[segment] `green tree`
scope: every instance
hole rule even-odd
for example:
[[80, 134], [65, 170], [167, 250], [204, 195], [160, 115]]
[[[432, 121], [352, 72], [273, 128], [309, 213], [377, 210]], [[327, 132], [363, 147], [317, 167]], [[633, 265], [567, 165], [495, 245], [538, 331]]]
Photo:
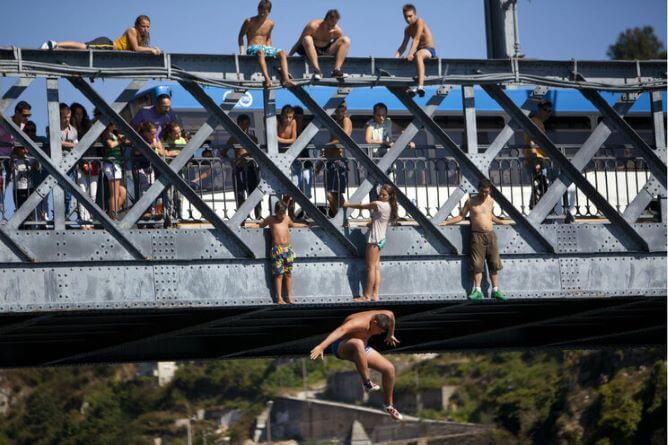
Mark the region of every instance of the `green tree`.
[[650, 26], [630, 28], [619, 34], [617, 41], [608, 48], [607, 54], [611, 59], [618, 60], [633, 60], [666, 59], [667, 55], [663, 44], [656, 35], [653, 28]]

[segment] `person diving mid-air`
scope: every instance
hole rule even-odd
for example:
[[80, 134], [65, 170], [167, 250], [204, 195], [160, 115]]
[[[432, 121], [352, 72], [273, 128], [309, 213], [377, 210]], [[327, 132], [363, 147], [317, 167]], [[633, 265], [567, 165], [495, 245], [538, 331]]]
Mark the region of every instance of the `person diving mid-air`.
[[343, 324], [330, 333], [322, 342], [312, 349], [310, 355], [311, 359], [323, 358], [325, 350], [329, 349], [337, 358], [354, 362], [363, 381], [364, 389], [367, 393], [380, 390], [379, 386], [371, 381], [369, 374], [369, 367], [381, 373], [382, 377], [382, 388], [384, 392], [384, 409], [394, 420], [402, 420], [402, 416], [393, 405], [393, 392], [395, 380], [395, 368], [393, 364], [379, 353], [368, 345], [369, 337], [385, 333], [385, 343], [391, 346], [396, 346], [399, 342], [394, 335], [395, 321], [394, 314], [388, 310], [372, 310], [352, 314], [345, 318]]

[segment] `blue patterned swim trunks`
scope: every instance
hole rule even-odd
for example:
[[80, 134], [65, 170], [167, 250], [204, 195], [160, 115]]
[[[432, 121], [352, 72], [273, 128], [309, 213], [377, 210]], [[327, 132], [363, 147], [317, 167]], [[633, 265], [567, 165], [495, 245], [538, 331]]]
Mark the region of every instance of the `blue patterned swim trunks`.
[[252, 45], [247, 48], [246, 53], [248, 55], [253, 56], [257, 55], [259, 51], [264, 51], [265, 57], [270, 58], [276, 58], [281, 49], [263, 45]]

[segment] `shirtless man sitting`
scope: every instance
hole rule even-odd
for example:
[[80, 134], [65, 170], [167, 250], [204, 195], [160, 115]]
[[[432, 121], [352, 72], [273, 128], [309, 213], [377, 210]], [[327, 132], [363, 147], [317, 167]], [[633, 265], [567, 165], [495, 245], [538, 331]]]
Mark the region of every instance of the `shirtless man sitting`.
[[412, 96], [418, 95], [422, 98], [425, 94], [424, 89], [425, 66], [424, 59], [436, 58], [435, 44], [430, 30], [423, 19], [418, 17], [415, 6], [411, 4], [406, 4], [403, 8], [403, 15], [408, 25], [405, 29], [403, 42], [395, 54], [395, 58], [400, 58], [406, 49], [408, 43], [411, 38], [413, 39], [406, 58], [409, 62], [414, 60], [416, 67], [418, 82], [417, 87], [409, 88], [407, 92]]
[[[272, 47], [272, 41], [271, 34], [275, 25], [268, 17], [272, 7], [270, 0], [261, 0], [258, 5], [258, 15], [245, 20], [239, 33], [238, 40], [240, 54], [243, 55], [257, 56], [261, 71], [265, 79], [263, 83], [265, 88], [269, 88], [273, 85], [269, 75], [265, 57], [278, 58], [280, 64], [282, 80], [282, 85], [289, 88], [294, 86], [294, 82], [290, 81], [286, 53], [280, 49]], [[244, 36], [247, 40], [248, 44], [248, 48], [244, 51]]]
[[313, 80], [322, 80], [322, 74], [318, 60], [318, 56], [330, 55], [335, 55], [335, 61], [334, 68], [331, 74], [332, 78], [342, 79], [348, 76], [342, 72], [342, 66], [349, 50], [351, 41], [349, 37], [344, 36], [341, 28], [337, 24], [340, 19], [340, 13], [336, 9], [328, 10], [324, 19], [316, 19], [312, 20], [307, 24], [298, 40], [289, 52], [290, 57], [296, 53], [302, 56], [306, 56], [313, 67], [314, 71]]
[[492, 298], [505, 301], [505, 297], [498, 287], [498, 272], [502, 267], [496, 235], [493, 230], [493, 223], [504, 224], [506, 223], [493, 214], [494, 201], [490, 196], [492, 185], [488, 179], [482, 179], [478, 187], [479, 193], [468, 200], [459, 215], [445, 222], [444, 225], [456, 224], [464, 219], [467, 214], [471, 213], [471, 235], [470, 242], [471, 262], [470, 266], [474, 276], [473, 291], [467, 296], [471, 300], [479, 300], [483, 298], [481, 283], [484, 264], [486, 259], [493, 288]]
[[327, 338], [309, 352], [311, 359], [315, 360], [324, 356], [324, 352], [329, 349], [337, 358], [354, 362], [363, 381], [364, 390], [368, 393], [379, 390], [379, 386], [372, 382], [369, 377], [369, 367], [381, 373], [385, 402], [384, 410], [395, 420], [402, 420], [402, 416], [393, 405], [393, 391], [395, 380], [395, 369], [393, 364], [379, 353], [368, 345], [369, 338], [375, 335], [386, 333], [384, 342], [390, 346], [396, 346], [399, 342], [394, 335], [395, 321], [394, 314], [388, 310], [370, 310], [349, 315], [340, 326], [330, 333]]

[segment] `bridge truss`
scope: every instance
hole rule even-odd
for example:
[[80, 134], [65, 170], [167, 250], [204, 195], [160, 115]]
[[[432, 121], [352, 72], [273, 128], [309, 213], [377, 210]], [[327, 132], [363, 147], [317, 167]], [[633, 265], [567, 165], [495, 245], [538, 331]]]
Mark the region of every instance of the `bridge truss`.
[[[122, 52], [0, 49], [0, 75], [17, 78], [0, 100], [0, 123], [50, 174], [11, 218], [0, 225], [0, 287], [3, 297], [0, 306], [7, 329], [19, 333], [58, 313], [77, 311], [117, 314], [121, 326], [124, 314], [197, 308], [246, 313], [243, 308], [268, 305], [272, 303], [267, 236], [260, 230], [240, 226], [265, 195], [289, 194], [314, 222], [316, 227], [292, 230], [292, 242], [299, 259], [294, 272], [295, 297], [299, 302], [318, 305], [344, 304], [360, 291], [364, 278], [365, 228], [346, 226], [344, 211], [329, 219], [290, 180], [290, 166], [321, 128], [329, 130], [368, 174], [350, 199], [359, 203], [376, 184], [392, 183], [388, 171], [421, 128], [429, 132], [443, 151], [461, 166], [461, 182], [429, 217], [398, 188], [398, 203], [416, 224], [390, 227], [382, 264], [382, 301], [398, 307], [407, 302], [450, 308], [462, 299], [471, 279], [467, 266], [469, 227], [440, 225], [481, 179], [489, 176], [489, 166], [516, 132], [525, 132], [537, 143], [562, 173], [527, 216], [521, 213], [497, 187], [492, 188], [492, 196], [514, 223], [495, 227], [504, 263], [501, 279], [504, 291], [519, 306], [519, 299], [545, 300], [544, 311], [555, 310], [547, 299], [580, 305], [588, 299], [605, 298], [604, 308], [632, 298], [662, 307], [664, 316], [647, 328], [665, 332], [666, 259], [666, 222], [638, 222], [639, 216], [652, 200], [659, 199], [663, 218], [666, 214], [666, 138], [661, 91], [666, 89], [665, 62], [497, 60], [429, 60], [426, 84], [439, 88], [422, 106], [404, 92], [413, 81], [414, 66], [398, 59], [349, 58], [344, 68], [352, 75], [343, 82], [325, 78], [318, 84], [338, 87], [323, 107], [309, 94], [310, 68], [302, 59], [292, 58], [288, 64], [297, 84], [291, 91], [315, 117], [285, 154], [278, 151], [274, 90], [264, 90], [266, 151], [247, 136], [229, 115], [246, 90], [260, 87], [258, 68], [253, 57], [186, 54], [146, 55]], [[150, 162], [159, 177], [120, 221], [113, 221], [68, 175], [111, 121]], [[219, 125], [232, 134], [260, 166], [261, 183], [232, 217], [223, 220], [178, 173]], [[119, 113], [149, 79], [177, 82], [209, 113], [206, 121], [176, 158], [166, 164]], [[376, 163], [330, 116], [353, 88], [371, 86], [388, 89], [411, 113], [414, 119], [383, 158]], [[568, 158], [527, 116], [551, 88], [575, 88], [599, 110], [602, 119], [574, 156]], [[648, 166], [651, 177], [622, 213], [610, 204], [582, 172], [613, 131], [622, 134]], [[67, 80], [102, 112], [102, 116], [69, 154], [61, 150], [59, 129], [59, 84]], [[36, 78], [46, 78], [51, 153], [50, 157], [8, 117], [11, 105]], [[140, 230], [136, 223], [167, 187], [177, 189], [212, 227]], [[510, 121], [483, 153], [477, 148], [474, 86], [480, 86], [510, 116]], [[572, 183], [595, 205], [605, 222], [547, 225], [546, 218]], [[460, 146], [431, 117], [452, 88], [462, 88], [467, 150]], [[623, 119], [642, 92], [650, 92], [654, 140], [647, 142]], [[69, 230], [65, 224], [64, 193], [69, 192], [90, 212], [103, 228], [91, 231]], [[21, 224], [50, 192], [54, 200], [54, 230], [25, 231]], [[130, 82], [113, 103], [106, 102], [93, 86], [96, 79], [126, 79]], [[506, 93], [505, 86], [524, 84], [536, 87], [524, 104], [515, 104]], [[220, 105], [207, 92], [206, 85], [233, 88]], [[623, 93], [612, 107], [601, 95], [602, 90]], [[530, 315], [517, 325], [540, 320], [540, 311], [517, 311]], [[489, 305], [487, 311], [506, 311], [499, 305]], [[580, 339], [598, 336], [583, 329]], [[654, 343], [659, 336], [647, 336], [644, 341]], [[564, 335], [563, 344], [578, 344]], [[323, 73], [332, 63], [324, 57]], [[4, 365], [21, 362], [18, 356]]]

